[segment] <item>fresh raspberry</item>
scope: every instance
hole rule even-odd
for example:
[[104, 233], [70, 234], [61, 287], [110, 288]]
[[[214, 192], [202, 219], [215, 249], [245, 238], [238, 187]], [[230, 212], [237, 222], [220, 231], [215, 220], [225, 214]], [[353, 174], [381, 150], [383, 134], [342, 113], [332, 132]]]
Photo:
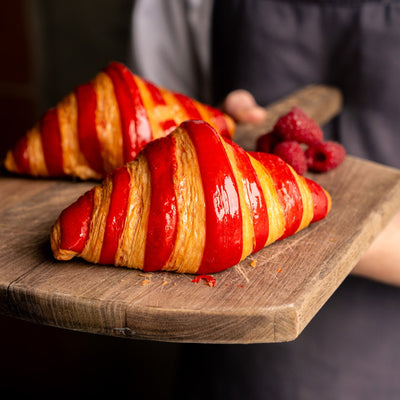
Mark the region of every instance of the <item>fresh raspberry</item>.
[[257, 139], [256, 146], [256, 151], [268, 153], [272, 153], [275, 146], [282, 140], [278, 134], [274, 132], [269, 132], [264, 134]]
[[323, 139], [323, 132], [316, 122], [310, 118], [298, 107], [293, 107], [289, 113], [279, 118], [274, 127], [274, 131], [278, 133], [282, 138], [284, 140], [294, 140], [308, 145], [312, 145], [321, 142]]
[[335, 168], [344, 161], [346, 154], [344, 147], [340, 144], [336, 142], [332, 141], [325, 141], [309, 147], [305, 153], [308, 169], [318, 172], [325, 172], [331, 170]]
[[294, 141], [286, 141], [280, 143], [275, 146], [273, 153], [283, 159], [287, 163], [291, 165], [298, 174], [303, 175], [307, 170], [307, 165], [305, 155], [303, 150], [301, 146], [298, 142]]

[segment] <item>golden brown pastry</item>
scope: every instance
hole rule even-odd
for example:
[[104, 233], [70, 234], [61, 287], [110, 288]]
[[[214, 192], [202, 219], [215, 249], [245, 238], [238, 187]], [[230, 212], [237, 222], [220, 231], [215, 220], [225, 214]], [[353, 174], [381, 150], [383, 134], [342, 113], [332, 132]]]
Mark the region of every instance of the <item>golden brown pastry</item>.
[[112, 62], [90, 82], [79, 86], [55, 107], [47, 111], [38, 123], [7, 153], [5, 165], [8, 170], [15, 173], [46, 177], [74, 176], [83, 179], [100, 179], [107, 173], [134, 159], [144, 145], [154, 139], [166, 135], [182, 122], [189, 119], [201, 119], [210, 123], [221, 135], [232, 137], [235, 127], [232, 119], [217, 109], [198, 102], [186, 96], [156, 86], [135, 75], [123, 64]]
[[299, 175], [287, 164], [276, 156], [264, 153], [248, 153], [229, 139], [223, 139], [207, 122], [191, 120], [185, 122], [167, 137], [148, 143], [135, 160], [109, 174], [101, 185], [90, 190], [62, 212], [51, 232], [51, 245], [55, 257], [60, 260], [68, 260], [78, 255], [91, 263], [110, 264], [149, 271], [163, 270], [202, 274], [220, 271], [236, 264], [250, 254], [279, 239], [289, 236], [326, 216], [332, 206], [329, 194], [316, 183]]

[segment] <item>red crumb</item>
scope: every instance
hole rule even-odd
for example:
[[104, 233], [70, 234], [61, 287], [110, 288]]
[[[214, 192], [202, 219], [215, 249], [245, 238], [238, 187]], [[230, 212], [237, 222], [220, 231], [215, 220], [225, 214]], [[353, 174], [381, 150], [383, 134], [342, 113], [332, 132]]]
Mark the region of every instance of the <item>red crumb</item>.
[[277, 271], [277, 273], [280, 273], [282, 270], [280, 267]]
[[214, 287], [216, 282], [216, 279], [213, 277], [209, 275], [198, 275], [191, 281], [194, 283], [198, 283], [202, 280], [205, 280], [207, 285], [211, 287]]

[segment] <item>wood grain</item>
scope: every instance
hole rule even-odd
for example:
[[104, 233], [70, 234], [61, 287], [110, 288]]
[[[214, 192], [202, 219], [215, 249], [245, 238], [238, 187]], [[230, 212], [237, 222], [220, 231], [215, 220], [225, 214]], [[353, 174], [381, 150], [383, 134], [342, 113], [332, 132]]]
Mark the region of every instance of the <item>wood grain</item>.
[[[216, 282], [215, 288], [204, 283], [192, 283], [193, 276], [171, 273], [155, 273], [145, 274], [140, 271], [94, 265], [78, 259], [67, 262], [56, 261], [52, 256], [49, 243], [49, 230], [61, 211], [95, 183], [17, 178], [8, 175], [0, 176], [0, 313], [44, 324], [80, 331], [133, 338], [164, 341], [208, 343], [251, 343], [288, 341], [295, 339], [341, 283], [373, 240], [400, 207], [400, 171], [349, 156], [340, 167], [330, 173], [309, 176], [325, 187], [332, 194], [333, 208], [328, 217], [293, 236], [269, 246], [226, 271], [214, 275]], [[312, 86], [304, 89], [270, 107], [270, 124], [294, 104], [300, 105], [321, 124], [340, 110], [341, 96], [334, 88]], [[245, 147], [251, 148], [255, 137], [266, 129], [247, 125], [239, 129], [236, 140]], [[241, 139], [240, 132], [248, 132]]]
[[0, 216], [0, 312], [23, 319], [70, 329], [103, 334], [164, 341], [230, 343], [276, 342], [295, 339], [340, 284], [375, 237], [400, 206], [400, 171], [349, 156], [343, 165], [330, 173], [314, 176], [333, 196], [333, 209], [326, 219], [285, 240], [271, 245], [228, 270], [214, 275], [216, 282], [215, 288], [202, 283], [192, 283], [193, 276], [170, 273], [158, 273], [144, 274], [140, 271], [93, 265], [80, 260], [59, 263], [53, 259], [48, 242], [50, 227], [62, 209], [94, 184], [60, 181], [37, 181], [8, 177], [0, 177], [0, 199], [10, 199], [10, 203], [2, 202]]

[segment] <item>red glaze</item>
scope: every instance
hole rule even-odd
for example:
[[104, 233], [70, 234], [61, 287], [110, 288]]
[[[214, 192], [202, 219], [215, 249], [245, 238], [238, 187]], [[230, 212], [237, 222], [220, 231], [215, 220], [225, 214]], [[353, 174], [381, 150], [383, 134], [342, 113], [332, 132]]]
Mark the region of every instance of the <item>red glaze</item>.
[[311, 192], [314, 207], [313, 210], [313, 218], [311, 222], [315, 222], [321, 220], [327, 215], [328, 211], [328, 199], [326, 194], [320, 185], [315, 182], [311, 180], [306, 178], [306, 182]]
[[139, 90], [134, 80], [133, 75], [128, 68], [118, 62], [112, 62], [105, 70], [113, 82], [114, 88], [120, 112], [121, 124], [123, 137], [124, 159], [124, 164], [133, 160], [144, 145], [152, 140], [152, 132], [147, 113], [142, 101]]
[[29, 174], [30, 172], [30, 168], [28, 152], [28, 140], [26, 135], [19, 140], [14, 148], [12, 153], [14, 158], [15, 163], [19, 173], [24, 174]]
[[47, 169], [50, 176], [61, 176], [65, 175], [63, 169], [63, 157], [61, 141], [61, 135], [57, 110], [56, 108], [52, 108], [46, 112], [41, 120], [40, 126], [42, 146]]
[[216, 283], [216, 279], [213, 276], [209, 275], [198, 275], [191, 281], [194, 283], [198, 283], [202, 280], [205, 280], [208, 286], [213, 287], [214, 287]]
[[211, 121], [221, 135], [225, 137], [230, 138], [231, 136], [228, 129], [228, 126], [223, 113], [219, 110], [215, 108], [208, 105], [205, 105], [208, 110], [212, 115]]
[[112, 181], [112, 190], [109, 209], [106, 221], [104, 237], [99, 263], [104, 264], [115, 264], [115, 255], [117, 250], [120, 237], [124, 227], [128, 205], [130, 186], [130, 175], [128, 171], [124, 166], [118, 169], [113, 171], [111, 175]]
[[182, 94], [176, 93], [174, 93], [174, 96], [183, 107], [188, 115], [187, 119], [197, 119], [201, 121], [202, 117], [194, 103], [192, 99]]
[[79, 198], [78, 200], [63, 211], [60, 216], [60, 228], [61, 234], [60, 249], [70, 250], [79, 253], [83, 251], [89, 232], [91, 216], [93, 207], [94, 191], [90, 190]]
[[175, 120], [170, 119], [165, 121], [164, 121], [160, 123], [162, 129], [164, 130], [166, 135], [172, 132], [176, 127], [177, 126]]
[[174, 248], [177, 232], [178, 216], [177, 205], [177, 201], [174, 188], [174, 178], [177, 168], [177, 162], [175, 156], [175, 140], [173, 136], [169, 136], [164, 138], [158, 139], [147, 145], [144, 150], [144, 154], [147, 158], [151, 176], [151, 199], [149, 217], [148, 221], [144, 265], [144, 271], [153, 271], [160, 270], [167, 262]]
[[268, 213], [262, 189], [257, 175], [252, 165], [248, 154], [239, 146], [229, 139], [225, 140], [232, 145], [235, 151], [235, 157], [238, 168], [242, 171], [243, 181], [249, 198], [252, 215], [255, 238], [255, 242], [253, 248], [253, 252], [257, 252], [263, 248], [268, 238], [269, 230]]
[[96, 121], [97, 95], [92, 83], [89, 83], [78, 86], [75, 90], [75, 97], [76, 95], [78, 113], [77, 124], [79, 144], [80, 149], [88, 162], [90, 167], [97, 172], [104, 174], [104, 169], [103, 160], [101, 154], [101, 145], [97, 134]]
[[145, 84], [152, 97], [153, 101], [155, 105], [166, 105], [166, 103], [164, 97], [163, 97], [161, 92], [158, 87], [151, 83], [152, 82], [144, 81]]
[[264, 165], [270, 173], [278, 193], [280, 203], [284, 211], [285, 221], [285, 227], [284, 234], [279, 238], [282, 239], [295, 233], [299, 227], [301, 223], [303, 212], [303, 205], [300, 191], [296, 181], [291, 171], [285, 162], [277, 156], [271, 154], [258, 152], [250, 152], [250, 154]]
[[206, 213], [206, 235], [205, 246], [202, 261], [197, 273], [202, 274], [221, 271], [236, 264], [240, 261], [243, 247], [242, 228], [242, 218], [238, 190], [232, 168], [220, 138], [214, 129], [203, 121], [190, 120], [185, 122], [181, 125], [188, 133], [195, 147], [201, 174], [205, 199]]

